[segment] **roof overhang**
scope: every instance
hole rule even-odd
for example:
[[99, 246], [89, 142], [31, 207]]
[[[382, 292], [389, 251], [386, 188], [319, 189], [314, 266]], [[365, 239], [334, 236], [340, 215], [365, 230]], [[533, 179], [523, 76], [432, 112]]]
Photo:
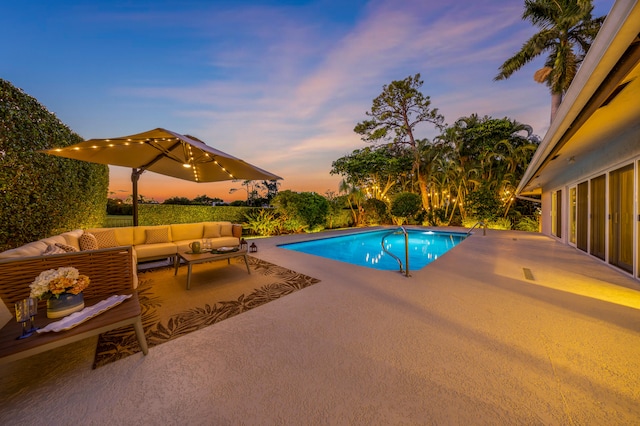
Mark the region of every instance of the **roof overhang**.
[[568, 165], [602, 147], [602, 142], [637, 123], [640, 115], [640, 4], [636, 1], [619, 1], [614, 5], [600, 30], [562, 102], [555, 118], [530, 163], [517, 189], [516, 194], [529, 195], [540, 194], [545, 185], [564, 172]]

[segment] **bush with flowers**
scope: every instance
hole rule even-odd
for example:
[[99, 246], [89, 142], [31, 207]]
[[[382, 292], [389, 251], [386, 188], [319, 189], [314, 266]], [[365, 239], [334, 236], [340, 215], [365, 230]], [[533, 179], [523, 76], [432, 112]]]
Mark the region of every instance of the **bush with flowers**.
[[62, 294], [67, 293], [75, 295], [79, 294], [90, 284], [90, 278], [84, 275], [80, 275], [78, 269], [71, 267], [61, 267], [56, 270], [52, 269], [44, 271], [30, 284], [31, 292], [30, 297], [41, 299], [57, 298]]

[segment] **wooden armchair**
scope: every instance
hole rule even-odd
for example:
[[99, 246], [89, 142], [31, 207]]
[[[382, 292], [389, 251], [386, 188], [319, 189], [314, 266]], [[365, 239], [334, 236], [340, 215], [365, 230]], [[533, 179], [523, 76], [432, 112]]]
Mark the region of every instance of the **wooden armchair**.
[[[14, 319], [8, 322], [0, 331], [0, 364], [29, 356], [117, 328], [133, 324], [142, 351], [145, 355], [149, 352], [141, 321], [141, 310], [136, 291], [133, 287], [133, 264], [132, 247], [128, 246], [88, 251], [74, 252], [56, 255], [6, 259], [0, 260], [0, 296], [11, 313], [15, 315], [14, 303], [28, 297], [30, 293], [29, 285], [43, 271], [65, 266], [75, 267], [83, 275], [87, 275], [91, 281], [89, 287], [83, 291], [86, 306], [90, 306], [113, 295], [130, 293], [132, 297], [107, 311], [69, 330], [36, 334], [24, 339], [16, 339], [21, 333], [21, 326]], [[46, 318], [46, 301], [40, 301], [36, 318], [36, 326], [41, 328], [56, 320]]]

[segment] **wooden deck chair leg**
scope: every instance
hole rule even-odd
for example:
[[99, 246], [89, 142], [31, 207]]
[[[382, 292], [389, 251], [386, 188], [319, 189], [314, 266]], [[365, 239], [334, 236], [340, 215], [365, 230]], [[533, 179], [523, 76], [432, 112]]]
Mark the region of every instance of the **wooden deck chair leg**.
[[140, 316], [138, 318], [134, 324], [134, 326], [136, 334], [138, 341], [144, 355], [148, 355], [148, 347], [141, 320]]

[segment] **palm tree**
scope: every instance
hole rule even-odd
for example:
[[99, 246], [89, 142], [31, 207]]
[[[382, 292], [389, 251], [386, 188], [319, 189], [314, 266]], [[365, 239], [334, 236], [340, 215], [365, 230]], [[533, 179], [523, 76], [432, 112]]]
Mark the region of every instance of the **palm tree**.
[[544, 52], [550, 52], [543, 67], [534, 74], [534, 80], [540, 83], [546, 83], [552, 95], [551, 120], [554, 118], [564, 94], [570, 85], [580, 64], [599, 30], [605, 17], [592, 18], [593, 5], [591, 0], [525, 0], [525, 8], [522, 19], [530, 22], [541, 30], [524, 43], [520, 51], [503, 63], [498, 74], [494, 79], [496, 81], [508, 78], [515, 72]]
[[352, 214], [353, 221], [355, 226], [359, 226], [363, 223], [364, 210], [362, 205], [366, 199], [364, 192], [355, 184], [349, 183], [347, 179], [342, 179], [339, 185], [339, 192], [347, 195], [347, 201]]

